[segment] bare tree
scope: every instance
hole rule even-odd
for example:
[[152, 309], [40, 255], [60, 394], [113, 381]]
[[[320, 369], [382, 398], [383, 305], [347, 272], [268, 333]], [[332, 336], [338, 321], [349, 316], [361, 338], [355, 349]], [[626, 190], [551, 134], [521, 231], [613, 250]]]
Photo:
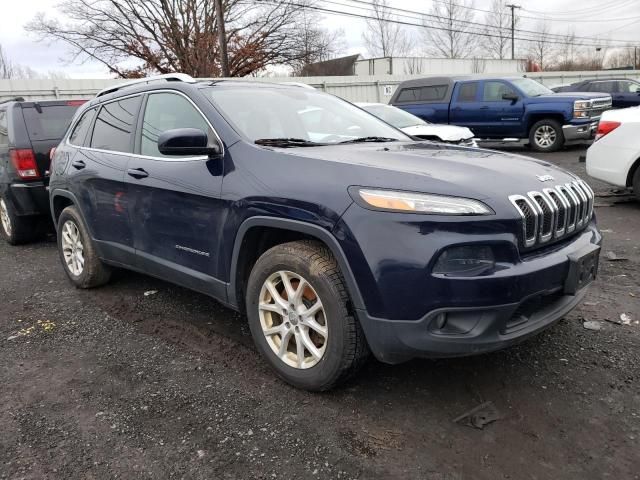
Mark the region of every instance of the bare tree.
[[579, 46], [576, 39], [575, 31], [571, 27], [563, 37], [559, 45], [558, 62], [555, 66], [556, 69], [562, 71], [570, 71], [575, 70], [580, 63], [579, 52]]
[[383, 57], [406, 56], [409, 52], [411, 48], [409, 39], [403, 25], [394, 22], [395, 18], [392, 14], [391, 10], [387, 3], [387, 0], [372, 0], [372, 6], [373, 10], [372, 14], [373, 18], [366, 20], [366, 28], [362, 36], [365, 44], [370, 55], [377, 57]]
[[6, 55], [1, 44], [0, 45], [0, 79], [9, 79], [15, 77], [15, 67]]
[[536, 63], [539, 67], [543, 71], [551, 66], [554, 49], [553, 43], [551, 43], [551, 30], [548, 22], [544, 21], [538, 22], [536, 38], [529, 43], [529, 55], [532, 61]]
[[[82, 61], [92, 59], [102, 63], [112, 72], [121, 77], [143, 76], [150, 72], [167, 73], [178, 71], [201, 77], [219, 76], [221, 71], [216, 15], [214, 2], [207, 0], [63, 0], [58, 6], [59, 16], [68, 20], [64, 23], [40, 14], [27, 25], [27, 30], [37, 33], [41, 39], [62, 41], [71, 46], [73, 54], [72, 60]], [[300, 33], [297, 23], [305, 5], [283, 0], [266, 1], [226, 0], [223, 3], [230, 72], [231, 76], [243, 76], [276, 64], [289, 64], [298, 60]], [[141, 63], [137, 68], [122, 67], [122, 61], [136, 59]]]
[[320, 18], [316, 13], [308, 9], [303, 11], [297, 25], [299, 31], [296, 57], [291, 63], [293, 70], [293, 74], [297, 76], [302, 75], [305, 67], [310, 64], [331, 59], [338, 55], [338, 53], [345, 49], [344, 38], [344, 32], [341, 30], [330, 31], [320, 26]]
[[635, 61], [640, 61], [640, 48], [632, 44], [628, 43], [626, 46], [617, 48], [611, 53], [607, 59], [607, 65], [611, 68], [633, 67], [637, 69], [639, 65], [634, 65]]
[[422, 32], [427, 52], [433, 55], [438, 55], [448, 58], [466, 58], [472, 56], [476, 49], [478, 39], [472, 32], [470, 22], [474, 21], [473, 1], [463, 0], [445, 0], [433, 3], [430, 14], [424, 16]]
[[[502, 59], [506, 59], [510, 57], [511, 39], [511, 9], [507, 7], [507, 0], [493, 0], [491, 7], [489, 12], [485, 14], [484, 21], [485, 25], [484, 32], [486, 35], [482, 40], [482, 44], [485, 49], [492, 58]], [[520, 17], [514, 14], [514, 25], [516, 29], [520, 21]]]

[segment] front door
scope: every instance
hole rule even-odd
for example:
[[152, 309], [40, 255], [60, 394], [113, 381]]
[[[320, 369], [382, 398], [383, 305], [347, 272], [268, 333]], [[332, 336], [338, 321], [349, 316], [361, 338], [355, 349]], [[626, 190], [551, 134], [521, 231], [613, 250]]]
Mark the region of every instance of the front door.
[[640, 83], [627, 80], [617, 80], [618, 87], [617, 92], [612, 94], [614, 105], [617, 108], [625, 108], [640, 105]]
[[163, 91], [147, 94], [136, 138], [136, 154], [128, 165], [126, 177], [132, 199], [129, 206], [134, 228], [135, 247], [138, 267], [149, 273], [215, 296], [224, 295], [224, 285], [217, 280], [219, 273], [217, 267], [219, 244], [225, 213], [220, 197], [222, 182], [222, 159], [210, 159], [206, 157], [171, 157], [162, 155], [158, 150], [157, 139], [164, 131], [181, 128], [196, 128], [206, 132], [212, 141], [217, 141], [213, 128], [195, 104], [182, 93]]
[[[523, 120], [524, 108], [522, 96], [510, 85], [506, 82], [502, 81], [484, 81], [482, 86], [481, 103], [483, 108], [487, 115], [488, 135], [493, 138], [518, 138], [522, 136], [524, 130], [523, 125]], [[510, 95], [517, 96], [518, 100], [505, 100], [502, 95]]]

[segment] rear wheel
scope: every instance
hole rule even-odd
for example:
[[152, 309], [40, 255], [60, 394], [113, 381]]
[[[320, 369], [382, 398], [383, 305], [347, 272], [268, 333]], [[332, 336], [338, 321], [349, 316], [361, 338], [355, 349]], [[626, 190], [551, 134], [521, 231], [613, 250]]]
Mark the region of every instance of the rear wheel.
[[246, 297], [247, 313], [253, 338], [259, 351], [279, 376], [296, 387], [314, 391], [328, 390], [352, 376], [368, 357], [368, 347], [359, 323], [349, 311], [348, 297], [339, 268], [330, 251], [320, 243], [308, 241], [299, 241], [276, 246], [264, 253], [257, 261], [250, 275]]
[[561, 125], [557, 121], [550, 119], [544, 119], [535, 123], [531, 128], [529, 135], [529, 142], [532, 149], [541, 152], [553, 152], [559, 150], [564, 144], [564, 136]]
[[19, 245], [33, 240], [39, 232], [38, 228], [37, 219], [32, 217], [18, 216], [13, 209], [12, 204], [4, 197], [0, 197], [0, 229], [3, 237], [10, 245]]
[[74, 205], [64, 209], [59, 218], [57, 235], [59, 255], [65, 271], [67, 275], [77, 288], [93, 288], [107, 283], [111, 274], [111, 269], [100, 260], [84, 222]]

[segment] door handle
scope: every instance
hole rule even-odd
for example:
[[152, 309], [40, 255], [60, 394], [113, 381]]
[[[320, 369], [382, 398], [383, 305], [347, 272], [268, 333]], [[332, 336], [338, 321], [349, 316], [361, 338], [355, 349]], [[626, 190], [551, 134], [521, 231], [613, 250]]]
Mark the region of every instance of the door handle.
[[80, 170], [86, 167], [86, 163], [84, 161], [80, 160], [76, 160], [72, 162], [72, 166], [77, 169]]
[[140, 168], [135, 168], [137, 169], [128, 169], [127, 173], [128, 175], [137, 179], [140, 179], [148, 177], [149, 175], [144, 169]]

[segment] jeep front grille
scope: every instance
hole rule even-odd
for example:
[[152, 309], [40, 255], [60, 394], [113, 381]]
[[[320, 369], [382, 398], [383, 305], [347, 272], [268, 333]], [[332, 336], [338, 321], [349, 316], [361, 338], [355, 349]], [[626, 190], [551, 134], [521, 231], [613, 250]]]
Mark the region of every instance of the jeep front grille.
[[522, 218], [522, 245], [527, 248], [548, 242], [552, 239], [559, 239], [571, 233], [588, 225], [593, 214], [594, 194], [590, 187], [580, 179], [572, 182], [539, 191], [532, 191], [524, 195], [511, 195], [509, 199]]

